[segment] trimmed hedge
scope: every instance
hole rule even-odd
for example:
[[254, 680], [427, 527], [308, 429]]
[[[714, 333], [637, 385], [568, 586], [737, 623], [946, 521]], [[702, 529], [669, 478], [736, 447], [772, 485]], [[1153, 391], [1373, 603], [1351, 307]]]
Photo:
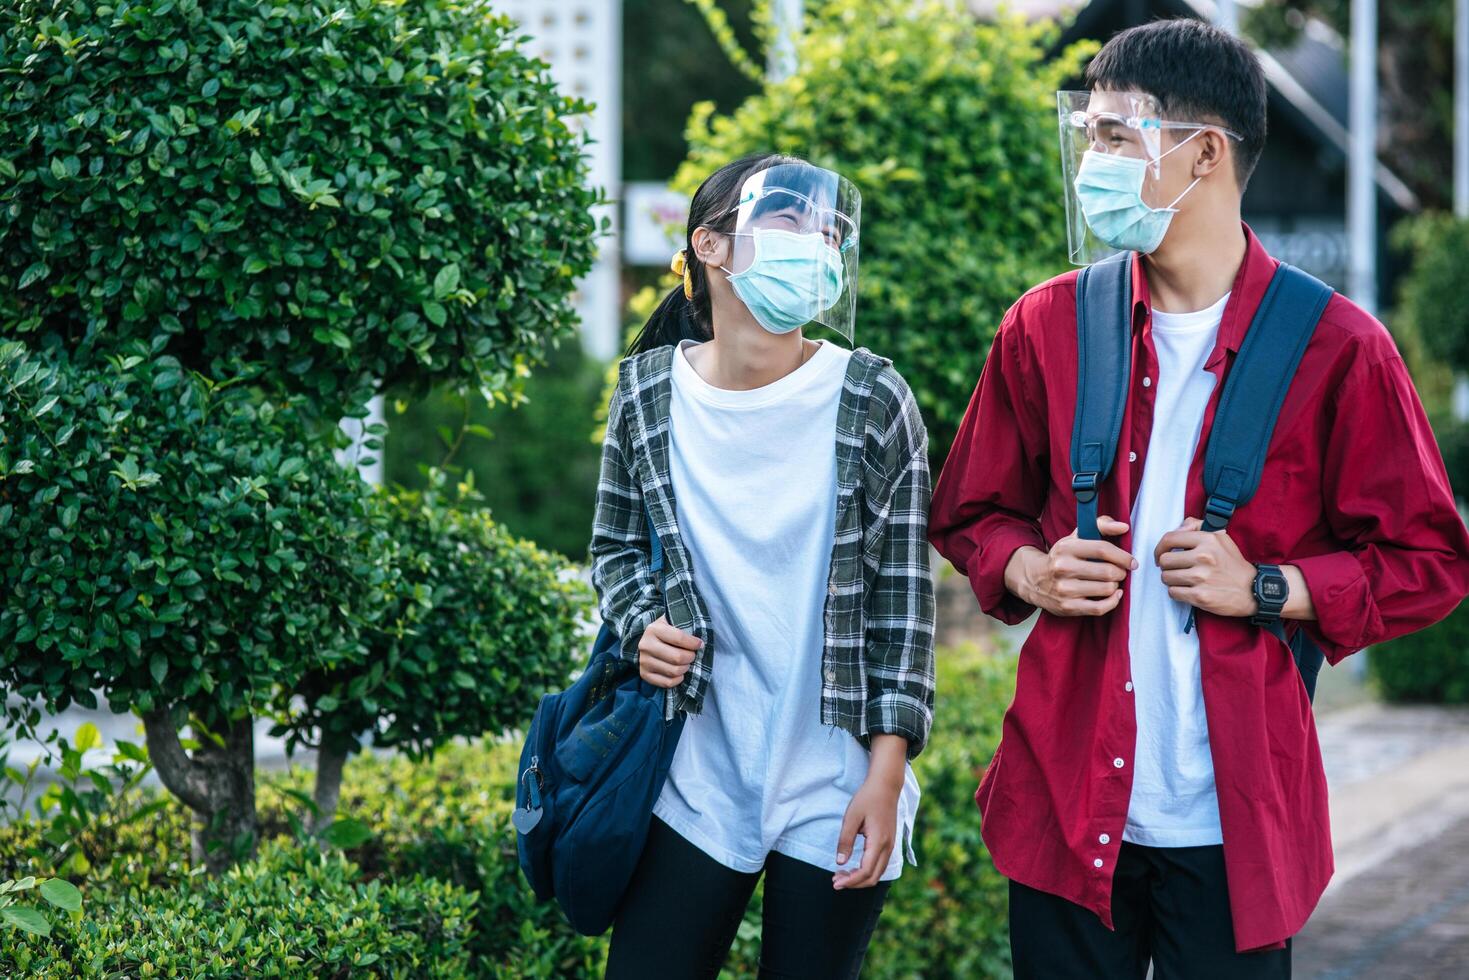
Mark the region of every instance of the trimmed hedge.
[[1368, 659], [1368, 672], [1377, 682], [1383, 696], [1389, 700], [1462, 704], [1469, 704], [1469, 605], [1461, 605], [1444, 620], [1424, 630], [1373, 648]]
[[544, 692], [562, 687], [584, 653], [586, 617], [592, 594], [563, 559], [509, 533], [484, 507], [471, 479], [452, 485], [444, 472], [431, 471], [426, 490], [383, 489], [374, 503], [386, 516], [396, 554], [395, 569], [402, 578], [399, 600], [390, 617], [395, 628], [365, 635], [361, 654], [327, 671], [309, 671], [298, 686], [281, 689], [276, 711], [285, 720], [275, 734], [287, 734], [292, 743], [314, 731], [324, 743], [354, 751], [367, 732], [375, 745], [424, 754], [455, 737], [502, 733], [528, 720]]
[[70, 358], [56, 350], [37, 353], [16, 342], [0, 343], [0, 589], [8, 598], [0, 612], [0, 685], [25, 698], [42, 698], [54, 710], [76, 702], [95, 709], [97, 688], [115, 705], [151, 709], [183, 704], [213, 725], [240, 708], [262, 707], [278, 685], [292, 686], [308, 666], [332, 663], [354, 651], [364, 628], [378, 621], [391, 594], [390, 539], [369, 509], [371, 490], [311, 435], [295, 403], [258, 399], [241, 377], [211, 382], [159, 351], [159, 342], [128, 341], [110, 356]]
[[[555, 904], [537, 904], [521, 878], [510, 819], [519, 744], [486, 739], [473, 744], [454, 743], [421, 764], [402, 756], [365, 755], [348, 762], [339, 811], [364, 822], [373, 833], [368, 842], [345, 852], [367, 881], [410, 882], [420, 875], [473, 894], [473, 933], [464, 939], [470, 958], [461, 975], [479, 977], [591, 978], [601, 976], [606, 940], [576, 936], [565, 924]], [[981, 842], [973, 791], [997, 741], [1003, 710], [1014, 689], [1014, 658], [951, 650], [941, 652], [938, 705], [933, 740], [916, 765], [923, 793], [914, 842], [920, 866], [908, 868], [890, 894], [863, 973], [867, 978], [949, 977], [1001, 977], [1009, 974], [1005, 883], [994, 870]], [[89, 829], [80, 843], [94, 869], [83, 885], [90, 917], [104, 904], [116, 904], [121, 916], [144, 887], [178, 894], [161, 902], [170, 909], [203, 909], [185, 896], [206, 885], [187, 876], [188, 821], [172, 799], [161, 813], [122, 828]], [[298, 808], [295, 794], [309, 793], [311, 773], [300, 768], [262, 778], [260, 789], [262, 836], [277, 843], [263, 848], [262, 862], [276, 860]], [[34, 823], [0, 828], [0, 877], [49, 873]], [[759, 908], [757, 899], [741, 929], [725, 973], [752, 977], [757, 971]], [[281, 888], [292, 888], [299, 872], [287, 868]], [[225, 880], [211, 896], [223, 896], [237, 878]], [[189, 935], [215, 937], [217, 933], [197, 929]]]
[[0, 321], [11, 334], [60, 332], [72, 346], [166, 333], [169, 353], [194, 369], [222, 377], [238, 359], [266, 365], [267, 378], [292, 391], [313, 393], [325, 418], [338, 419], [375, 387], [449, 380], [493, 391], [511, 382], [550, 338], [572, 334], [572, 285], [592, 264], [596, 231], [582, 137], [567, 122], [588, 107], [557, 92], [545, 64], [517, 49], [518, 27], [484, 0], [350, 0], [325, 6], [300, 0], [100, 0], [16, 0], [0, 29], [0, 148]]
[[89, 895], [80, 917], [55, 923], [49, 939], [28, 938], [11, 930], [0, 931], [0, 963], [36, 980], [113, 976], [211, 978], [268, 977], [348, 977], [457, 978], [467, 975], [475, 898], [447, 882], [417, 876], [397, 883], [363, 881], [359, 867], [342, 857], [274, 844], [264, 847], [259, 858], [215, 878], [202, 877], [181, 888], [136, 890], [104, 897]]
[[1469, 260], [1469, 222], [1444, 213], [1428, 213], [1406, 222], [1394, 231], [1393, 244], [1408, 255], [1412, 264], [1401, 285], [1399, 300], [1393, 316], [1394, 328], [1412, 333], [1431, 357], [1446, 363], [1458, 372], [1469, 371], [1469, 297], [1463, 289], [1463, 271]]

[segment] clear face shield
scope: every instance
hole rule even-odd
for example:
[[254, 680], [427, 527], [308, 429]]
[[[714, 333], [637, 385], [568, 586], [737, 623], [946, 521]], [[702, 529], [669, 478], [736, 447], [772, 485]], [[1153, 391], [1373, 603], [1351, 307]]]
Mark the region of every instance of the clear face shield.
[[1198, 179], [1170, 199], [1162, 199], [1162, 159], [1205, 130], [1213, 130], [1239, 141], [1239, 135], [1216, 125], [1163, 119], [1156, 98], [1142, 93], [1100, 91], [1059, 91], [1057, 96], [1069, 253], [1072, 263], [1086, 266], [1123, 251], [1151, 252], [1160, 244], [1177, 203], [1197, 183]]
[[739, 200], [729, 263], [723, 267], [735, 292], [763, 327], [773, 333], [786, 333], [812, 322], [825, 326], [851, 341], [854, 330], [859, 250], [860, 195], [855, 186], [837, 173], [805, 164], [783, 164], [752, 174], [744, 183]]

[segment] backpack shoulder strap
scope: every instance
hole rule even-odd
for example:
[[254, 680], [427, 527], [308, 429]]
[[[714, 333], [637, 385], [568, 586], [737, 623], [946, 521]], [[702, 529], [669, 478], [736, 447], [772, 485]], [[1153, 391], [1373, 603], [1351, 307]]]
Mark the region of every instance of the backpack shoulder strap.
[[1129, 386], [1131, 351], [1131, 252], [1085, 267], [1077, 280], [1078, 384], [1070, 454], [1073, 490], [1076, 496], [1078, 536], [1097, 541], [1101, 536], [1097, 526], [1097, 496], [1100, 485], [1110, 473], [1116, 454]]
[[1279, 411], [1303, 354], [1333, 290], [1313, 276], [1281, 262], [1262, 299], [1227, 377], [1205, 452], [1203, 476], [1207, 500], [1203, 517], [1204, 529], [1214, 531], [1225, 529], [1237, 508], [1247, 503], [1256, 492]]

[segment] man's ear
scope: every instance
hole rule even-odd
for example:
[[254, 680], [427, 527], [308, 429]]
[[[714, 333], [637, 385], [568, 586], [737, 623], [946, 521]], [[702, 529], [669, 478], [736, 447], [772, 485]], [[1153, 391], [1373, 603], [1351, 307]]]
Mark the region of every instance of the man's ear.
[[1206, 177], [1214, 172], [1221, 166], [1232, 165], [1232, 149], [1228, 136], [1216, 129], [1205, 129], [1200, 131], [1193, 141], [1199, 144], [1191, 175], [1196, 178]]
[[715, 232], [701, 225], [693, 232], [692, 239], [695, 255], [701, 263], [707, 266], [726, 266], [730, 260], [729, 250], [730, 243], [727, 236]]

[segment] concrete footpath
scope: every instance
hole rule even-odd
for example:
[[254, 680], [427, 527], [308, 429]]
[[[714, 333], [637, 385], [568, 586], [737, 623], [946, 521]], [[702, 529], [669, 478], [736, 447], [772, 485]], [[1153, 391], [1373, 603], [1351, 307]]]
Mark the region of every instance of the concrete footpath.
[[1462, 980], [1469, 977], [1469, 709], [1365, 703], [1319, 714], [1318, 728], [1331, 794], [1331, 820], [1337, 872], [1328, 890], [1294, 947], [1294, 975], [1309, 980], [1398, 980]]

